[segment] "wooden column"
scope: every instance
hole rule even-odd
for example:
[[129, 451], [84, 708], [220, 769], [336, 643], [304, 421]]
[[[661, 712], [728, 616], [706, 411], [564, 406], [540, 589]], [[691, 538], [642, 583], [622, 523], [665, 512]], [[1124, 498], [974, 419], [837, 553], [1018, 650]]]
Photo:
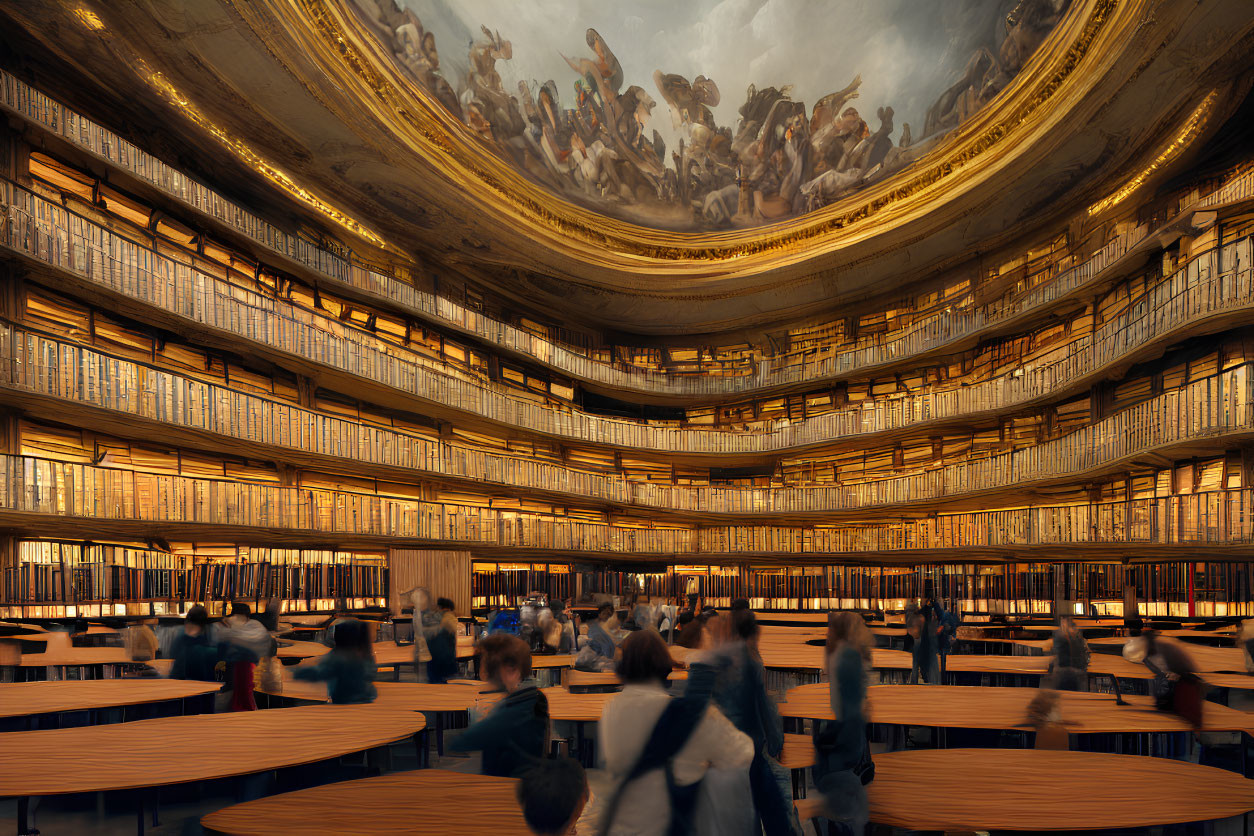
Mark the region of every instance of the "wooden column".
[[394, 615], [399, 615], [403, 609], [412, 603], [406, 593], [415, 587], [426, 587], [434, 598], [447, 597], [453, 601], [458, 615], [469, 615], [471, 608], [471, 554], [466, 551], [457, 551], [402, 549], [389, 550], [389, 605]]

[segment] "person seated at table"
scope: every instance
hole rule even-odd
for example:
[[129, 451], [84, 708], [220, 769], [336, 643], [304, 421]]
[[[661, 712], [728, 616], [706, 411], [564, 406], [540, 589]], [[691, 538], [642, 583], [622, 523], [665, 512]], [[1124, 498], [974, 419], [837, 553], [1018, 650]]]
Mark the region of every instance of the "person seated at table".
[[614, 616], [613, 605], [603, 602], [595, 615], [586, 617], [587, 636], [575, 662], [575, 669], [590, 671], [600, 671], [609, 670], [613, 665], [617, 650], [617, 645], [606, 626]]
[[495, 634], [481, 640], [479, 647], [484, 678], [495, 691], [503, 691], [506, 695], [493, 705], [487, 714], [469, 727], [449, 744], [452, 751], [482, 751], [481, 774], [502, 777], [518, 777], [543, 756], [547, 743], [549, 724], [548, 700], [531, 677], [532, 658], [529, 648], [520, 638], [506, 634]]
[[146, 620], [135, 623], [127, 628], [125, 636], [125, 642], [126, 648], [132, 660], [145, 662], [150, 661], [156, 657], [159, 644], [156, 634]]
[[523, 772], [516, 791], [524, 819], [531, 833], [541, 836], [566, 836], [570, 834], [583, 811], [590, 795], [585, 771], [578, 761], [571, 758], [540, 759]]
[[1122, 653], [1125, 658], [1135, 663], [1142, 663], [1155, 675], [1150, 685], [1157, 709], [1174, 713], [1186, 720], [1197, 730], [1201, 729], [1204, 697], [1202, 680], [1198, 677], [1196, 664], [1180, 642], [1160, 636], [1157, 630], [1150, 629], [1125, 644]]
[[851, 611], [830, 613], [825, 651], [825, 663], [830, 682], [830, 701], [834, 720], [820, 720], [813, 723], [812, 732], [816, 760], [812, 772], [816, 786], [824, 797], [824, 813], [844, 836], [863, 833], [869, 818], [869, 804], [865, 787], [874, 777], [874, 767], [867, 739], [865, 702], [867, 690], [867, 669], [870, 664], [871, 638], [863, 620]]
[[1063, 615], [1060, 620], [1059, 629], [1054, 632], [1052, 642], [1053, 659], [1049, 677], [1050, 687], [1057, 690], [1087, 691], [1087, 672], [1090, 660], [1090, 650], [1087, 642], [1071, 615]]
[[1036, 731], [1035, 749], [1068, 750], [1070, 746], [1068, 732], [1061, 722], [1059, 693], [1055, 690], [1041, 689], [1027, 705], [1027, 724]]
[[231, 692], [229, 711], [257, 710], [254, 695], [254, 674], [256, 665], [262, 657], [277, 652], [276, 641], [260, 622], [251, 618], [251, 609], [246, 603], [233, 603], [231, 609], [231, 614], [216, 625], [213, 636], [218, 646], [220, 660], [226, 664], [226, 690]]
[[377, 672], [370, 632], [366, 624], [356, 619], [349, 618], [338, 623], [334, 629], [334, 648], [311, 665], [297, 666], [292, 675], [297, 680], [326, 682], [328, 695], [332, 704], [356, 704], [373, 702], [377, 696], [377, 690], [374, 684]]
[[[602, 809], [602, 832], [611, 836], [644, 836], [648, 834], [691, 833], [699, 822], [722, 821], [720, 832], [743, 833], [749, 829], [748, 806], [736, 803], [744, 799], [705, 797], [700, 805], [701, 784], [707, 770], [747, 770], [753, 760], [753, 742], [709, 702], [718, 669], [701, 658], [692, 660], [685, 696], [673, 699], [665, 688], [673, 664], [668, 649], [658, 633], [646, 630], [634, 633], [624, 641], [617, 672], [625, 687], [606, 704], [598, 729], [601, 752], [615, 787]], [[723, 815], [732, 808], [744, 810], [744, 822], [728, 823]]]
[[173, 679], [201, 681], [216, 681], [215, 669], [218, 655], [216, 645], [210, 641], [208, 633], [208, 612], [202, 605], [195, 605], [188, 610], [184, 620], [183, 630], [174, 637], [171, 648], [172, 663], [169, 676]]
[[726, 617], [730, 639], [715, 651], [728, 659], [728, 667], [718, 675], [713, 697], [720, 710], [738, 729], [748, 735], [754, 744], [754, 759], [750, 768], [750, 790], [753, 802], [755, 823], [760, 821], [766, 836], [800, 833], [800, 825], [793, 802], [790, 774], [778, 761], [784, 742], [782, 723], [774, 702], [766, 692], [764, 667], [757, 648], [760, 628], [752, 611], [745, 607], [732, 610]]
[[912, 669], [908, 679], [909, 684], [918, 684], [921, 678], [926, 684], [939, 684], [939, 670], [937, 652], [937, 635], [935, 622], [922, 611], [908, 615], [908, 634], [914, 638], [914, 644], [912, 650]]
[[435, 684], [444, 684], [458, 672], [457, 645], [458, 624], [454, 604], [451, 599], [439, 597], [436, 604], [440, 619], [434, 629], [427, 632], [426, 639], [430, 659], [427, 663], [428, 682]]
[[565, 654], [573, 652], [573, 634], [566, 631], [561, 623], [550, 613], [541, 613], [539, 620], [540, 633], [542, 638], [543, 653], [554, 654], [561, 653]]

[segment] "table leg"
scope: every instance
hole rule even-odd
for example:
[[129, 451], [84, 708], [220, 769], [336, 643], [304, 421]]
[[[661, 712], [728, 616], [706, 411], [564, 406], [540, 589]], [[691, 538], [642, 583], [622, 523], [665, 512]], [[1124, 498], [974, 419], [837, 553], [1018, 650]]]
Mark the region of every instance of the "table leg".
[[145, 829], [144, 804], [142, 790], [136, 792], [137, 802], [137, 832], [138, 836], [143, 836]]
[[444, 741], [445, 719], [445, 713], [441, 711], [436, 713], [436, 739], [437, 755], [442, 758], [444, 755]]
[[22, 796], [18, 801], [17, 831], [19, 836], [23, 836], [30, 831], [28, 820], [29, 814], [29, 797]]

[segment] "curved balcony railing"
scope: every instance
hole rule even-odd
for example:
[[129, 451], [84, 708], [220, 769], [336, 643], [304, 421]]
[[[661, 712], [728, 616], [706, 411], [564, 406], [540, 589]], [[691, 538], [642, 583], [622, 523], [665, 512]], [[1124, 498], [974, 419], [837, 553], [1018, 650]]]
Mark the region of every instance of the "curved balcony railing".
[[920, 473], [836, 486], [783, 485], [764, 488], [659, 485], [524, 457], [507, 455], [313, 411], [292, 404], [173, 374], [0, 323], [0, 376], [0, 386], [112, 411], [126, 418], [141, 418], [193, 432], [219, 435], [227, 445], [245, 442], [327, 458], [331, 467], [370, 466], [411, 470], [413, 478], [434, 476], [590, 500], [667, 511], [722, 514], [767, 514], [852, 511], [895, 505], [910, 505], [1089, 475], [1137, 456], [1186, 443], [1248, 435], [1254, 430], [1254, 364], [1244, 364], [1145, 401], [1060, 438], [977, 460], [940, 466]]
[[[647, 395], [721, 398], [780, 387], [815, 383], [855, 373], [864, 374], [949, 345], [1045, 308], [1097, 279], [1128, 251], [1153, 242], [1151, 231], [1143, 226], [1117, 237], [1080, 265], [1055, 269], [1048, 280], [1025, 292], [970, 311], [933, 313], [888, 336], [877, 335], [844, 348], [808, 349], [760, 359], [746, 367], [737, 359], [732, 370], [720, 365], [718, 374], [647, 369], [629, 364], [611, 364], [589, 357], [576, 346], [564, 344], [511, 325], [339, 255], [276, 228], [248, 210], [158, 160], [127, 141], [0, 70], [0, 108], [5, 108], [152, 186], [185, 205], [275, 253], [336, 282], [535, 361], [577, 379]], [[1254, 190], [1254, 172], [1245, 172], [1198, 202], [1197, 209], [1248, 197]]]
[[717, 556], [774, 554], [794, 560], [803, 555], [863, 555], [872, 552], [990, 549], [1049, 546], [1122, 545], [1156, 547], [1246, 544], [1254, 537], [1254, 489], [1239, 489], [1117, 502], [958, 513], [917, 520], [842, 527], [734, 526], [649, 528], [339, 491], [145, 473], [8, 455], [0, 456], [0, 520], [11, 514], [28, 523], [33, 515], [61, 521], [85, 520], [117, 530], [135, 522], [137, 531], [175, 536], [181, 527], [238, 532], [243, 529], [347, 539], [373, 537], [487, 547], [585, 553], [653, 555], [670, 561], [685, 555]]
[[[529, 431], [590, 443], [662, 451], [721, 455], [772, 452], [1002, 409], [1048, 397], [1061, 382], [1070, 384], [1164, 335], [1174, 323], [1193, 322], [1248, 303], [1250, 238], [1203, 253], [1156, 286], [1148, 296], [1092, 333], [1015, 373], [970, 386], [915, 393], [892, 403], [842, 409], [764, 433], [661, 426], [557, 408], [516, 397], [501, 387], [447, 374], [446, 366], [343, 323], [226, 282], [139, 245], [7, 181], [0, 181], [0, 196], [9, 206], [1, 245], [145, 304], [283, 354], [355, 375], [411, 397]], [[1215, 277], [1211, 294], [1190, 294], [1189, 285]]]

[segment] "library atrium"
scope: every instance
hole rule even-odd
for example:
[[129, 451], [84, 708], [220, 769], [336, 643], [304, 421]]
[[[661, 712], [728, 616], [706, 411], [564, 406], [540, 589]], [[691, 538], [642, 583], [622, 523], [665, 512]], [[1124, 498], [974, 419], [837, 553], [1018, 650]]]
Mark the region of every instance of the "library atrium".
[[826, 834], [983, 833], [1254, 834], [1254, 4], [1247, 0], [621, 0], [0, 0], [0, 832], [31, 834]]

